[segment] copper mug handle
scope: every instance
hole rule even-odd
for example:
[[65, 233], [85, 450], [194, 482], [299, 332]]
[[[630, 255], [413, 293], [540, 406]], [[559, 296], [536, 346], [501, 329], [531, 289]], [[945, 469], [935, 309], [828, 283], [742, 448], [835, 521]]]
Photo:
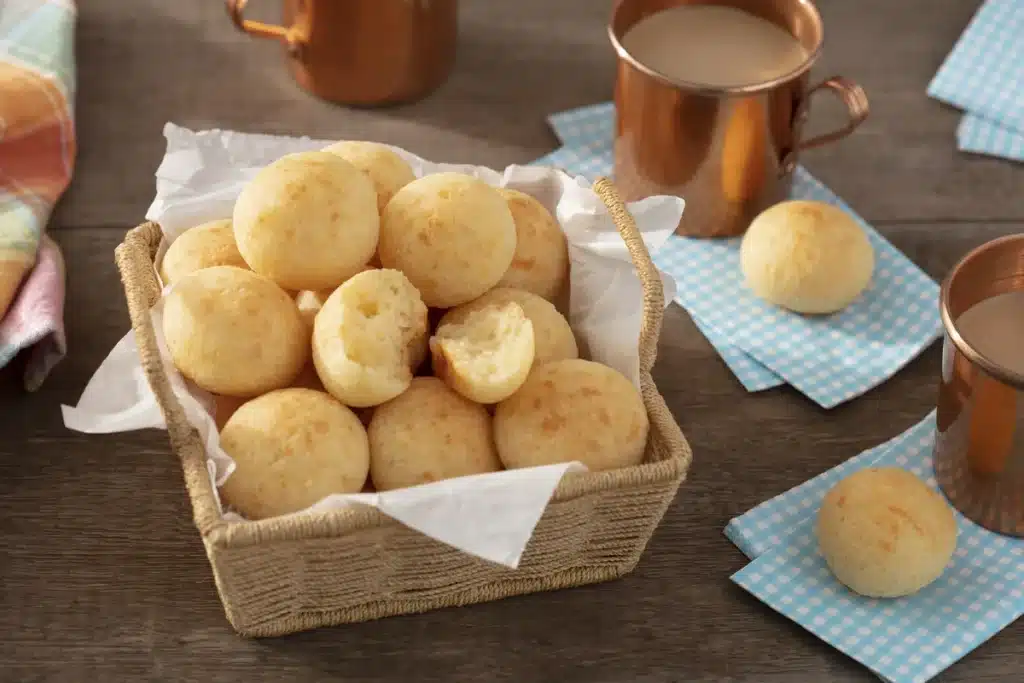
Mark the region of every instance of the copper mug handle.
[[857, 84], [840, 76], [833, 76], [809, 89], [799, 106], [796, 118], [798, 128], [807, 115], [811, 99], [816, 92], [826, 90], [837, 96], [846, 106], [848, 113], [847, 123], [839, 129], [813, 137], [807, 140], [797, 142], [784, 158], [781, 168], [782, 173], [787, 174], [794, 170], [800, 152], [834, 142], [851, 134], [869, 115], [869, 103], [865, 91]]
[[301, 56], [302, 50], [309, 38], [308, 21], [305, 20], [305, 2], [299, 2], [299, 15], [291, 26], [286, 27], [262, 22], [244, 19], [243, 12], [249, 0], [226, 0], [225, 4], [229, 16], [237, 28], [241, 31], [256, 37], [275, 39], [284, 43], [290, 55], [297, 58]]

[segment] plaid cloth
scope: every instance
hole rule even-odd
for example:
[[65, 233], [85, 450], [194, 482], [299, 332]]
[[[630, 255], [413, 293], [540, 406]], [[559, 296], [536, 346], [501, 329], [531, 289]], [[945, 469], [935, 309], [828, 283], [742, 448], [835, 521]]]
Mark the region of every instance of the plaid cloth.
[[27, 367], [26, 386], [35, 389], [66, 350], [63, 326], [64, 284], [64, 265], [58, 246], [43, 235], [50, 211], [70, 181], [75, 153], [73, 106], [75, 78], [73, 54], [73, 36], [76, 13], [72, 0], [0, 0], [0, 366], [5, 365], [23, 349], [32, 348]]
[[732, 577], [733, 581], [786, 617], [872, 670], [882, 679], [896, 683], [924, 683], [1024, 614], [1024, 541], [989, 532], [956, 512], [959, 535], [953, 560], [939, 579], [915, 595], [893, 600], [870, 599], [856, 595], [837, 582], [820, 555], [814, 531], [816, 515], [823, 496], [841, 479], [862, 468], [892, 466], [909, 470], [936, 488], [931, 456], [935, 437], [935, 412], [893, 440], [865, 452], [730, 521], [725, 534], [753, 561]]
[[929, 85], [927, 91], [930, 96], [967, 112], [957, 130], [958, 148], [963, 151], [985, 154], [1024, 161], [1024, 0], [986, 0], [980, 7]]

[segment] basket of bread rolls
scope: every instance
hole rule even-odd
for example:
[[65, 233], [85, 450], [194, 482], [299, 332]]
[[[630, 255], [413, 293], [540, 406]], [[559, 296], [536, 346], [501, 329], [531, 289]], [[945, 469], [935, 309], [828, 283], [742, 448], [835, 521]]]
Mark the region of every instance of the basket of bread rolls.
[[[633, 309], [644, 312], [638, 340], [639, 381], [589, 357], [587, 339], [568, 323], [571, 261], [565, 233], [554, 211], [533, 195], [456, 171], [417, 174], [401, 154], [381, 143], [342, 141], [317, 150], [285, 154], [248, 177], [227, 218], [197, 224], [169, 240], [160, 224], [148, 222], [130, 231], [116, 251], [141, 366], [164, 417], [172, 448], [180, 458], [194, 514], [228, 619], [243, 636], [270, 636], [615, 579], [631, 572], [687, 473], [691, 451], [651, 378], [664, 306], [662, 283], [632, 217], [609, 181], [601, 179], [592, 187], [622, 237], [643, 290]], [[577, 463], [560, 478], [514, 568], [467, 553], [404, 524], [371, 505], [317, 506], [331, 495], [367, 496], [572, 462]], [[221, 455], [232, 465], [215, 477], [207, 440], [177, 387], [182, 381], [204, 396]]]

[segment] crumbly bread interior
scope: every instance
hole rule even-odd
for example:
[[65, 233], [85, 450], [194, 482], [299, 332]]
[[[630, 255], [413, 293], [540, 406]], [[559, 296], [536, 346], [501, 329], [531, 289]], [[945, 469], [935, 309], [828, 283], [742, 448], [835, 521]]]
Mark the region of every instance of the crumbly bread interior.
[[439, 325], [464, 321], [468, 313], [490, 306], [500, 305], [512, 302], [519, 305], [533, 326], [535, 349], [534, 366], [552, 361], [579, 357], [578, 346], [573, 332], [568, 322], [552, 303], [533, 293], [525, 290], [503, 287], [496, 287], [475, 300], [449, 310], [444, 314]]
[[422, 346], [427, 330], [427, 310], [415, 288], [400, 271], [382, 269], [366, 271], [355, 276], [340, 287], [327, 299], [314, 321], [313, 343], [314, 359], [319, 374], [329, 392], [348, 405], [356, 407], [372, 406], [392, 398], [405, 390], [411, 380], [413, 364], [422, 353]]
[[520, 306], [512, 301], [469, 312], [462, 321], [446, 323], [440, 326], [431, 342], [435, 373], [463, 396], [480, 403], [495, 403], [509, 396], [522, 385], [533, 363], [535, 348], [533, 325]]
[[348, 288], [340, 294], [347, 314], [343, 317], [341, 333], [348, 356], [352, 361], [365, 366], [383, 366], [409, 362], [410, 347], [419, 319], [416, 308], [409, 305], [397, 283], [391, 282], [380, 288], [358, 287]]

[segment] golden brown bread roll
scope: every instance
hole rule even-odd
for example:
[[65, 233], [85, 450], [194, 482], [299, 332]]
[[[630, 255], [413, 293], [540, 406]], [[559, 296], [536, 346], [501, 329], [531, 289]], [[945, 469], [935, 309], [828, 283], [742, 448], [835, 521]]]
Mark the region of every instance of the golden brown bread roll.
[[368, 429], [371, 457], [371, 479], [376, 489], [382, 491], [414, 486], [449, 478], [499, 471], [501, 467], [491, 435], [491, 418], [483, 407], [455, 393], [440, 380], [432, 377], [417, 377], [403, 394], [375, 409]]
[[237, 248], [230, 219], [207, 222], [187, 230], [175, 239], [166, 250], [159, 269], [161, 280], [165, 286], [170, 285], [185, 275], [211, 266], [233, 266], [245, 269], [249, 268]]
[[848, 212], [823, 202], [792, 200], [772, 206], [755, 218], [742, 239], [740, 253], [741, 268], [747, 285], [755, 295], [775, 305], [803, 314], [825, 314], [839, 311], [853, 302], [870, 283], [874, 264], [874, 253], [865, 231]]
[[376, 192], [371, 181], [364, 173], [337, 155], [322, 151], [288, 154], [262, 169], [245, 187], [236, 201], [233, 214], [233, 225], [239, 252], [253, 270], [275, 281], [282, 287], [296, 291], [333, 289], [358, 272], [369, 262], [377, 246], [379, 227]]
[[858, 594], [878, 598], [906, 596], [915, 593], [939, 578], [952, 558], [956, 546], [957, 526], [954, 514], [942, 496], [909, 471], [894, 467], [862, 469], [841, 480], [824, 497], [818, 515], [816, 531], [822, 556], [837, 579]]
[[345, 140], [332, 144], [323, 150], [338, 155], [366, 174], [373, 184], [377, 195], [378, 210], [382, 211], [393, 195], [400, 189], [415, 179], [415, 175], [411, 167], [395, 152], [385, 145], [374, 142]]
[[383, 267], [401, 270], [419, 291], [428, 306], [440, 308], [452, 307], [474, 299], [493, 287], [503, 276], [511, 263], [516, 246], [515, 224], [506, 201], [496, 189], [468, 175], [448, 172], [425, 176], [406, 185], [393, 196], [381, 215], [381, 230], [378, 254]]
[[220, 445], [237, 465], [220, 490], [224, 502], [247, 518], [255, 520], [301, 511], [330, 494], [359, 493], [365, 484], [369, 468], [369, 447], [365, 429], [353, 411], [325, 393], [301, 388], [291, 388], [274, 391], [247, 402], [236, 410], [220, 432]]
[[529, 291], [554, 303], [568, 286], [569, 264], [567, 239], [557, 220], [538, 200], [520, 191], [508, 188], [498, 188], [507, 202], [513, 217], [516, 231], [517, 243], [512, 262], [497, 286]]
[[273, 282], [250, 271], [230, 266], [216, 266], [191, 273], [178, 280], [164, 300], [162, 329], [170, 356], [177, 369], [201, 388], [212, 393], [238, 397], [251, 397], [289, 386], [296, 378], [309, 357], [309, 336], [293, 300]]
[[508, 399], [498, 404], [494, 416], [495, 440], [500, 458], [507, 468], [539, 466], [574, 460], [580, 461], [591, 470], [607, 470], [640, 464], [643, 460], [649, 428], [648, 416], [640, 394], [627, 378], [613, 369], [598, 363], [579, 359], [550, 362], [535, 368], [521, 388]]

